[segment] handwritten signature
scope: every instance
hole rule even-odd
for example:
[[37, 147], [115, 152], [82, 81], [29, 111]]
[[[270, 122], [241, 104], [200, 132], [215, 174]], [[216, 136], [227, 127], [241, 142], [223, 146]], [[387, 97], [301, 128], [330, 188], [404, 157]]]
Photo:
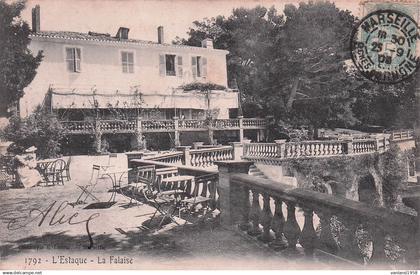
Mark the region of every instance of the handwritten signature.
[[78, 212], [75, 212], [70, 215], [63, 213], [66, 208], [70, 205], [74, 208], [68, 201], [64, 201], [59, 204], [56, 200], [51, 203], [44, 209], [38, 208], [34, 208], [30, 209], [28, 215], [23, 217], [17, 217], [11, 218], [7, 224], [7, 228], [10, 230], [17, 230], [25, 227], [38, 220], [39, 219], [37, 226], [47, 225], [50, 226], [66, 224], [73, 225], [81, 224], [85, 223], [86, 229], [90, 244], [89, 243], [88, 249], [93, 248], [93, 240], [91, 234], [89, 230], [89, 223], [96, 218], [100, 216], [99, 212], [91, 214], [88, 218], [82, 219], [78, 218], [79, 214]]

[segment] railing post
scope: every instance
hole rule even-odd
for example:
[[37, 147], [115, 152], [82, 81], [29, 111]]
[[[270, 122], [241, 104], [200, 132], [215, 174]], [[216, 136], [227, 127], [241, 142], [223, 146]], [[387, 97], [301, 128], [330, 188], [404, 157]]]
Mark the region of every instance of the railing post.
[[408, 256], [411, 258], [407, 260], [409, 260], [410, 264], [413, 264], [415, 268], [419, 268], [420, 266], [420, 193], [419, 191], [415, 191], [409, 195], [404, 196], [402, 200], [404, 204], [416, 210], [417, 214], [416, 219], [415, 217], [416, 224], [416, 228], [415, 235], [412, 239], [413, 241], [411, 244], [411, 248], [408, 254]]
[[174, 118], [173, 116], [174, 124], [174, 145], [175, 147], [180, 146], [180, 142], [179, 125], [179, 118], [175, 116]]
[[346, 143], [346, 150], [345, 154], [349, 155], [353, 154], [353, 139], [347, 139], [343, 141]]
[[176, 149], [183, 152], [182, 163], [184, 165], [191, 166], [190, 164], [191, 160], [190, 149], [192, 147], [188, 146], [177, 146]]
[[231, 175], [235, 173], [243, 173], [247, 174], [250, 166], [254, 162], [246, 161], [223, 161], [214, 163], [218, 166], [219, 175], [218, 188], [219, 193], [220, 217], [221, 225], [229, 227], [234, 226], [237, 222], [241, 222], [245, 214], [247, 201], [249, 202], [249, 191], [245, 188], [237, 185], [233, 185], [231, 181]]
[[243, 142], [244, 137], [243, 122], [243, 116], [238, 116], [239, 122], [239, 142]]
[[146, 149], [145, 146], [143, 139], [142, 128], [142, 117], [137, 117], [136, 122], [136, 128], [135, 132], [136, 140], [136, 144], [137, 148], [135, 149], [139, 150]]
[[96, 120], [95, 121], [95, 141], [94, 139], [95, 149], [96, 153], [100, 153], [101, 152], [102, 142], [102, 133], [100, 127], [100, 121]]
[[240, 142], [231, 142], [229, 143], [233, 148], [233, 160], [238, 161], [240, 161], [241, 160], [244, 153], [244, 145]]
[[288, 140], [284, 139], [279, 139], [281, 140], [275, 140], [275, 144], [276, 143], [278, 148], [277, 151], [278, 149], [277, 155], [278, 157], [283, 159], [284, 157], [285, 159], [286, 153], [286, 141]]

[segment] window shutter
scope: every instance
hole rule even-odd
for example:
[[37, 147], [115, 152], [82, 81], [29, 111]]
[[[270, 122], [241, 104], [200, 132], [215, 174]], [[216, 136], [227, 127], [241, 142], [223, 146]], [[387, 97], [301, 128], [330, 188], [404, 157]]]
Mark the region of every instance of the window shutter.
[[201, 76], [204, 78], [208, 77], [207, 76], [207, 59], [204, 57], [202, 57], [201, 60]]
[[159, 54], [159, 70], [160, 76], [165, 76], [166, 74], [166, 68], [165, 55], [161, 54], [160, 56]]
[[182, 79], [183, 75], [183, 63], [182, 56], [177, 56], [177, 73], [178, 77], [181, 77]]
[[75, 59], [75, 72], [80, 72], [81, 70], [81, 52], [80, 48], [76, 48], [74, 49], [75, 53], [74, 51]]
[[196, 57], [192, 57], [191, 61], [191, 65], [193, 78], [196, 78], [197, 76], [197, 59]]

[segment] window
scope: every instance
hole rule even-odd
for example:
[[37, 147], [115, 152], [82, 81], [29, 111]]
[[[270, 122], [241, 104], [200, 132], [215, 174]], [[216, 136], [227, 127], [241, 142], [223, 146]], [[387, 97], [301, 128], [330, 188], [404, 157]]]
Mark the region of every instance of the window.
[[123, 73], [134, 73], [134, 56], [133, 52], [121, 52], [122, 67]]
[[159, 67], [160, 75], [163, 76], [175, 76], [182, 77], [183, 75], [183, 60], [181, 55], [166, 54], [162, 54], [160, 55], [159, 56]]
[[203, 57], [199, 56], [193, 56], [191, 60], [192, 72], [194, 78], [198, 77], [202, 77], [205, 78], [207, 74], [207, 59]]
[[67, 70], [71, 72], [80, 72], [81, 70], [81, 49], [79, 48], [66, 48], [66, 56]]
[[175, 55], [165, 55], [166, 65], [166, 75], [176, 76], [175, 65]]

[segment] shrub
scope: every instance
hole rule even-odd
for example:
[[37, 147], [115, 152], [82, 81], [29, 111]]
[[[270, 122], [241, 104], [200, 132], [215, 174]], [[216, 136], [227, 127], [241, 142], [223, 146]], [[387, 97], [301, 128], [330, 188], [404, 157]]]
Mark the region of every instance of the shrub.
[[14, 143], [9, 149], [18, 153], [31, 146], [35, 146], [38, 148], [37, 155], [42, 158], [56, 157], [60, 152], [60, 148], [61, 142], [65, 134], [65, 131], [55, 116], [45, 111], [38, 107], [35, 112], [26, 118], [21, 118], [15, 115], [9, 119], [9, 124], [0, 134], [6, 140], [14, 142]]

